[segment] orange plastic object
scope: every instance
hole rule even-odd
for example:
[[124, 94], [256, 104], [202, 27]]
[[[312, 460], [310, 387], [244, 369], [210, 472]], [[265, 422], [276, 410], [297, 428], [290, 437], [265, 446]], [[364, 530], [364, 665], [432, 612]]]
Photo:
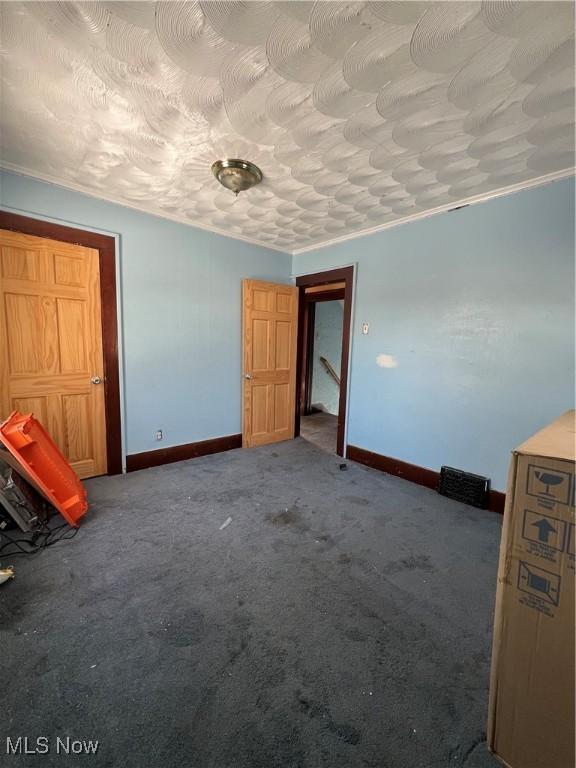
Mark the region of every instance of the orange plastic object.
[[36, 483], [45, 496], [61, 514], [71, 526], [77, 527], [78, 521], [86, 512], [88, 508], [85, 489], [72, 468], [41, 424], [32, 414], [24, 415], [15, 410], [0, 426], [0, 440]]

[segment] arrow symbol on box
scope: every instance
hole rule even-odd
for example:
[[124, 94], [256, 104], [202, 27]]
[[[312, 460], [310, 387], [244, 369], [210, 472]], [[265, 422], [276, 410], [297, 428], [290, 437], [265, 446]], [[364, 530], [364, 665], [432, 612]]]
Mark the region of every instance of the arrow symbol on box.
[[552, 533], [556, 534], [556, 529], [544, 518], [531, 524], [538, 529], [538, 535], [539, 541], [547, 544], [550, 536]]

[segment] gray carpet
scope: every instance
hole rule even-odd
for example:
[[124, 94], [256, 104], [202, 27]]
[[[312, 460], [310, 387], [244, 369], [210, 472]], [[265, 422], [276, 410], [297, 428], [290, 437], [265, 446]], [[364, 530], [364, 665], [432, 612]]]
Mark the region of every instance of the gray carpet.
[[334, 415], [324, 412], [319, 412], [301, 417], [300, 432], [301, 437], [315, 446], [333, 454], [336, 453], [337, 445], [338, 417]]
[[[485, 768], [498, 764], [486, 751], [485, 728], [492, 618], [501, 517], [444, 499], [433, 492], [349, 462], [345, 472], [338, 468], [342, 460], [300, 440], [268, 447], [228, 453], [87, 483], [92, 506], [76, 538], [29, 558], [13, 559], [17, 578], [0, 588], [2, 715], [0, 722], [0, 763], [9, 766], [76, 765], [145, 768], [432, 768], [443, 766]], [[51, 737], [49, 755], [5, 758], [5, 736]], [[99, 740], [97, 756], [67, 757], [56, 754], [56, 736]], [[230, 515], [232, 523], [218, 530]]]

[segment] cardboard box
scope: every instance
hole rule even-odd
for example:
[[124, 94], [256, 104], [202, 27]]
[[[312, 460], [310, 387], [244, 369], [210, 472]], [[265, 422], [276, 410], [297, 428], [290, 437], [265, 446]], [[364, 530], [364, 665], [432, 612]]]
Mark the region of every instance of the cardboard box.
[[493, 649], [488, 729], [488, 744], [492, 752], [509, 768], [575, 768], [575, 609], [574, 605], [575, 553], [575, 411], [570, 411], [515, 449], [511, 461], [500, 552]]

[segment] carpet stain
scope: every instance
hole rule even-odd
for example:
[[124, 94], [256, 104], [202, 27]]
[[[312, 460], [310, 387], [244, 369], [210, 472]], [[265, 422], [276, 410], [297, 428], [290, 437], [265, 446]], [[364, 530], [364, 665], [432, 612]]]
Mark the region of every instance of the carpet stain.
[[370, 504], [369, 500], [363, 497], [353, 495], [343, 496], [343, 501], [359, 506], [367, 506]]
[[237, 502], [237, 501], [251, 499], [254, 495], [254, 491], [250, 489], [238, 488], [233, 488], [219, 493], [216, 498], [217, 498], [218, 503], [223, 503], [225, 504]]
[[252, 618], [249, 614], [243, 613], [238, 612], [233, 615], [232, 620], [236, 626], [243, 630], [245, 630], [249, 628], [252, 622]]
[[431, 562], [430, 557], [426, 555], [409, 555], [411, 556], [392, 561], [386, 565], [381, 569], [384, 574], [391, 575], [405, 571], [421, 570], [430, 573], [436, 570], [434, 566]]
[[32, 669], [32, 674], [36, 677], [42, 677], [53, 669], [49, 662], [48, 655], [44, 654], [46, 655], [42, 655], [34, 665]]
[[322, 705], [311, 702], [300, 695], [297, 701], [297, 707], [302, 714], [307, 716], [311, 719], [320, 719], [329, 731], [345, 743], [355, 746], [359, 744], [361, 740], [361, 734], [359, 730], [347, 723], [338, 723], [334, 721], [329, 710]]
[[299, 507], [294, 503], [292, 506], [274, 514], [270, 513], [266, 514], [266, 520], [273, 525], [279, 527], [295, 525], [301, 522], [301, 515]]

